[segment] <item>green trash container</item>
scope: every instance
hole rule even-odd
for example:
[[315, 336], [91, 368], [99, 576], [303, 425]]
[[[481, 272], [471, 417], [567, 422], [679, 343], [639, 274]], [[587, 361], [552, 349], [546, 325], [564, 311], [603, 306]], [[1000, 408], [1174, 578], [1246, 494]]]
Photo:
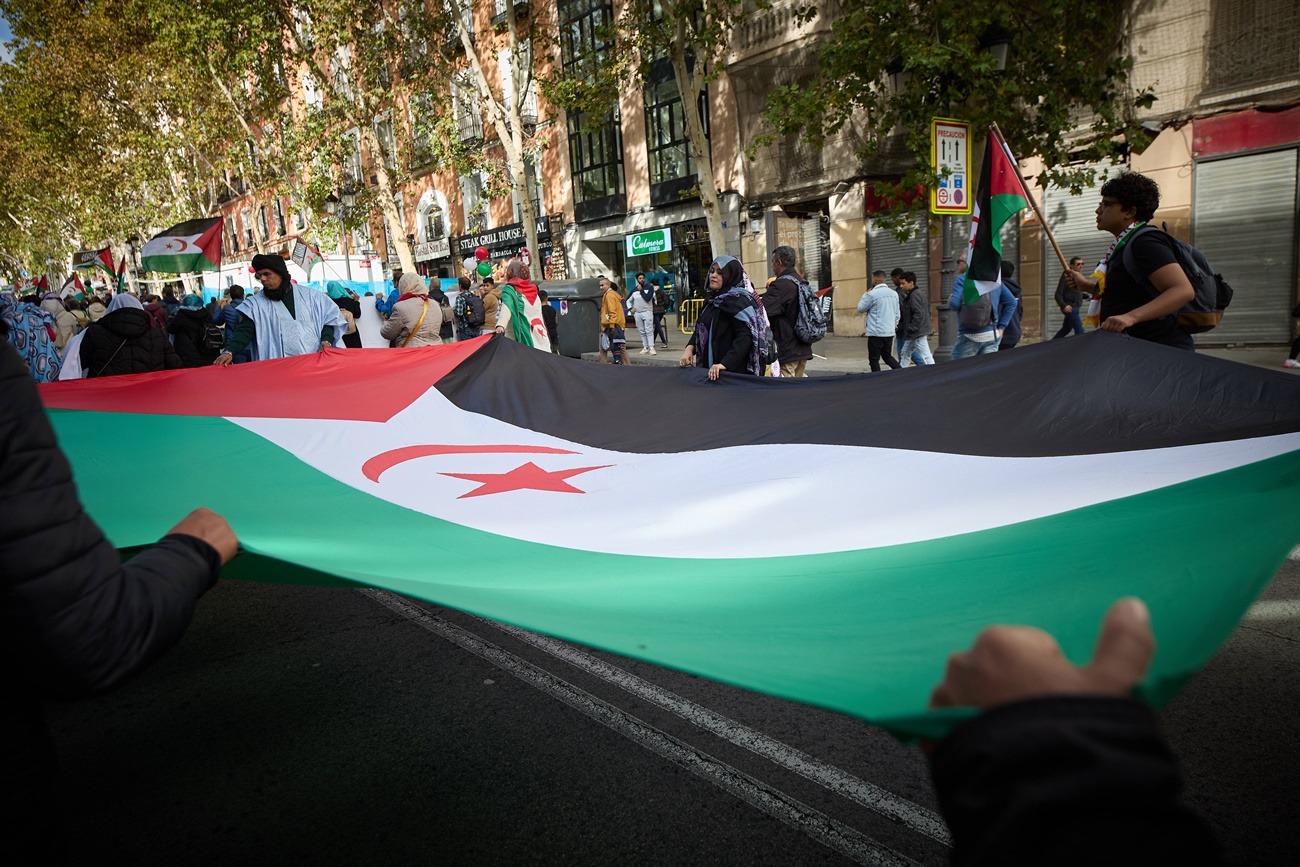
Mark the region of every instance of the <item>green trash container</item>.
[[584, 352], [594, 352], [599, 350], [601, 296], [600, 281], [594, 277], [575, 280], [553, 281], [543, 281], [538, 287], [547, 292], [551, 304], [557, 308], [557, 333], [560, 355], [579, 359]]

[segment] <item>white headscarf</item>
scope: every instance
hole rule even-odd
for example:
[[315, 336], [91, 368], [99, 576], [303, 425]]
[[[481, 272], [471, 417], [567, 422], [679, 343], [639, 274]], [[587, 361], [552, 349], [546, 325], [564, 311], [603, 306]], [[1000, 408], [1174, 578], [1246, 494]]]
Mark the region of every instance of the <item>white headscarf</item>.
[[138, 309], [143, 309], [143, 305], [135, 296], [125, 293], [119, 293], [114, 296], [107, 307], [106, 314], [127, 307]]

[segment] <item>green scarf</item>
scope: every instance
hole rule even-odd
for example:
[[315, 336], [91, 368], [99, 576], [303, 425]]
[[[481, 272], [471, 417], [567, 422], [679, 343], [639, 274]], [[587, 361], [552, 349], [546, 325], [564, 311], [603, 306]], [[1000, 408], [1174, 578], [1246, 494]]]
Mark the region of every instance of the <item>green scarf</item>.
[[501, 293], [501, 302], [507, 306], [510, 312], [510, 323], [513, 339], [523, 345], [533, 347], [534, 343], [531, 334], [531, 330], [525, 310], [525, 302], [519, 291], [513, 286], [508, 283], [503, 286]]

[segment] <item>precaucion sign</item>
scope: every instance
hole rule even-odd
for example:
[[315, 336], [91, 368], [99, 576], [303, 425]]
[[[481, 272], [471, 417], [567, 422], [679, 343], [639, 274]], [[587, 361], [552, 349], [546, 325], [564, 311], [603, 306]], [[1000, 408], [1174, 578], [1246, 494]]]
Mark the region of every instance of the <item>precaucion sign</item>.
[[969, 170], [970, 162], [970, 131], [968, 123], [954, 119], [934, 118], [931, 123], [931, 155], [934, 172], [940, 176], [930, 195], [930, 213], [941, 215], [966, 215], [972, 213], [972, 199]]
[[626, 255], [629, 257], [660, 254], [672, 250], [671, 228], [663, 228], [626, 236]]

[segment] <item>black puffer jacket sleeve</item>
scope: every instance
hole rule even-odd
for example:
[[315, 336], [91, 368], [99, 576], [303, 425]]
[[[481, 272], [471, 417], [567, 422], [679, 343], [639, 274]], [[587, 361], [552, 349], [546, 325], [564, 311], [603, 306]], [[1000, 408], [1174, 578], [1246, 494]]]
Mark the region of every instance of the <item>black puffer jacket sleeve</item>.
[[11, 346], [0, 346], [0, 640], [12, 687], [42, 698], [73, 698], [107, 690], [149, 663], [178, 640], [191, 618], [197, 599], [215, 582], [221, 561], [212, 546], [192, 536], [170, 535], [122, 565], [115, 549], [80, 505], [69, 463], [58, 446], [34, 386]]
[[1149, 865], [1154, 864], [1221, 865], [1221, 850], [1203, 821], [1177, 801], [1182, 779], [1150, 709], [1131, 700], [1087, 697], [1057, 697], [1020, 702], [993, 709], [958, 727], [937, 748], [931, 764], [940, 805], [954, 837], [952, 865]]

